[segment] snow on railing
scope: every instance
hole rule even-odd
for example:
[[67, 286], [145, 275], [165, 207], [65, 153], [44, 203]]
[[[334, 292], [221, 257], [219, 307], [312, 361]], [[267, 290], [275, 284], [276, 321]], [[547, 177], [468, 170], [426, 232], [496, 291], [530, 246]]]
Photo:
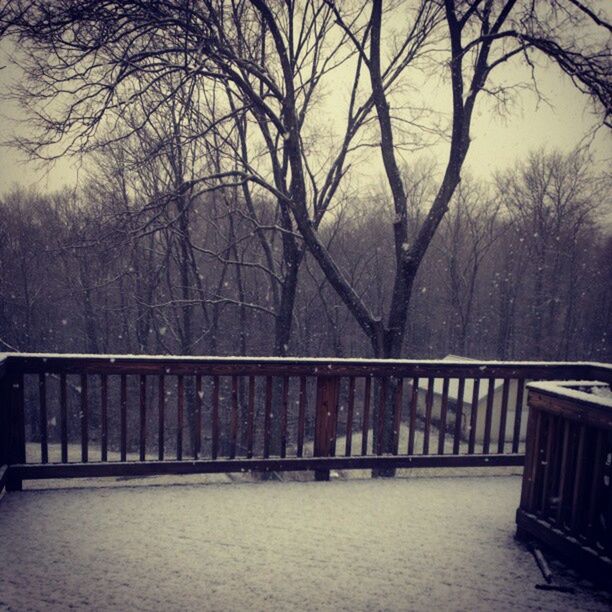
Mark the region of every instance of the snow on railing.
[[598, 363], [404, 360], [357, 359], [27, 354], [0, 355], [0, 465], [9, 464], [9, 488], [19, 488], [22, 478], [34, 478], [253, 470], [315, 470], [317, 478], [327, 479], [330, 469], [368, 468], [389, 473], [397, 467], [521, 465], [526, 429], [524, 388], [527, 381], [561, 379], [612, 380], [612, 366]]

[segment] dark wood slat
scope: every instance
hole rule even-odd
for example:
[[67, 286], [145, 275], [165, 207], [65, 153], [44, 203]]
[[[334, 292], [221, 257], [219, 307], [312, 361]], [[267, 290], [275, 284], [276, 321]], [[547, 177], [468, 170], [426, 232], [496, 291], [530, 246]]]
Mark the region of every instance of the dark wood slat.
[[101, 424], [100, 422], [101, 434], [100, 438], [101, 442], [101, 461], [106, 462], [108, 459], [108, 374], [101, 374], [100, 377], [101, 405]]
[[254, 421], [255, 389], [255, 377], [252, 375], [249, 376], [248, 391], [248, 404], [247, 427], [247, 458], [253, 458], [254, 434]]
[[603, 468], [605, 463], [604, 448], [604, 440], [605, 432], [602, 430], [597, 430], [595, 436], [595, 445], [593, 459], [593, 465], [589, 471], [592, 473], [589, 494], [586, 534], [589, 540], [593, 542], [596, 532], [596, 517], [598, 506], [599, 497], [603, 488]]
[[297, 446], [297, 457], [303, 457], [303, 449], [305, 430], [305, 420], [307, 395], [306, 382], [306, 377], [301, 375], [300, 380], [299, 400], [298, 415], [298, 423]]
[[585, 449], [586, 427], [582, 424], [579, 428], [576, 462], [572, 500], [570, 524], [573, 531], [577, 530], [578, 524], [581, 518], [580, 506], [581, 498], [583, 491], [584, 466], [585, 462]]
[[566, 483], [568, 467], [570, 446], [570, 430], [571, 426], [568, 421], [563, 421], [563, 437], [561, 455], [561, 462], [559, 486], [557, 496], [558, 500], [558, 504], [556, 516], [556, 521], [559, 526], [563, 525], [565, 509], [566, 491]]
[[552, 457], [556, 433], [556, 419], [552, 416], [548, 416], [546, 426], [546, 445], [545, 450], [541, 491], [540, 507], [543, 514], [546, 515], [549, 505], [550, 487], [551, 473]]
[[88, 382], [86, 374], [81, 374], [81, 407], [80, 412], [81, 434], [81, 461], [84, 463], [88, 462]]
[[60, 413], [61, 459], [62, 463], [68, 463], [68, 444], [67, 401], [67, 381], [65, 373], [60, 373]]
[[506, 429], [508, 406], [510, 379], [505, 378], [503, 382], [501, 408], [498, 441], [498, 453], [503, 453], [505, 446]]
[[426, 455], [429, 454], [429, 448], [431, 428], [432, 412], [433, 399], [434, 379], [433, 377], [429, 377], [428, 382], [428, 386], [426, 396], [426, 401], [425, 422], [422, 454]]
[[214, 376], [213, 379], [212, 413], [212, 458], [217, 460], [219, 447], [219, 402], [220, 382], [218, 376]]
[[203, 398], [202, 377], [199, 373], [195, 380], [195, 408], [196, 412], [195, 419], [195, 427], [196, 429], [194, 438], [195, 444], [193, 451], [194, 459], [198, 459], [201, 452], [202, 428], [202, 402]]
[[160, 374], [158, 378], [158, 457], [160, 461], [164, 459], [165, 451], [165, 378], [163, 374]]
[[[23, 373], [19, 372], [12, 377], [12, 381], [9, 381], [9, 418], [10, 428], [8, 434], [8, 455], [9, 463], [26, 463], [26, 457], [25, 414], [25, 405], [24, 401], [25, 393]], [[22, 491], [22, 479], [17, 477], [10, 470], [7, 476], [7, 482], [6, 486], [8, 491]]]
[[28, 479], [66, 478], [79, 477], [136, 476], [163, 474], [184, 474], [253, 471], [278, 471], [368, 469], [442, 467], [472, 467], [521, 466], [524, 461], [524, 455], [444, 455], [414, 456], [398, 455], [338, 457], [325, 457], [258, 459], [167, 461], [124, 462], [55, 464], [18, 464], [10, 468], [18, 478]]
[[183, 375], [177, 375], [177, 425], [176, 456], [177, 460], [181, 460], [183, 453], [183, 438], [184, 416], [184, 379]]
[[145, 461], [146, 451], [146, 375], [141, 375], [139, 381], [140, 401], [139, 408], [140, 406], [139, 435], [139, 456], [141, 461]]
[[122, 374], [120, 380], [120, 453], [121, 461], [126, 461], [127, 455], [127, 378], [125, 374]]
[[347, 411], [346, 433], [345, 444], [345, 456], [351, 456], [352, 446], [352, 431], [354, 410], [355, 390], [355, 376], [349, 377], [348, 386]]
[[455, 422], [453, 442], [453, 454], [457, 455], [460, 451], [460, 445], [462, 434], [462, 424], [464, 400], [465, 380], [464, 378], [460, 378], [458, 382], [458, 393], [455, 416]]
[[236, 457], [236, 450], [238, 430], [238, 411], [239, 407], [238, 396], [238, 376], [232, 376], [232, 384], [231, 397], [232, 403], [230, 421], [230, 458], [232, 459]]
[[289, 376], [283, 376], [283, 399], [281, 417], [281, 457], [287, 457], [287, 425], [289, 410]]
[[264, 432], [264, 458], [270, 458], [271, 434], [272, 406], [272, 376], [266, 377], [265, 396]]
[[403, 398], [403, 379], [401, 378], [396, 381], [394, 392], [394, 410], [393, 427], [394, 427], [393, 434], [393, 454], [396, 455], [399, 453], [399, 443], [401, 424], [401, 417]]
[[285, 376], [283, 379], [282, 402], [281, 421], [281, 445], [280, 454], [281, 458], [286, 457], [287, 436], [288, 420], [288, 404], [289, 382], [289, 377]]
[[375, 451], [377, 455], [381, 455], [383, 451], [384, 419], [385, 419], [385, 407], [387, 399], [389, 379], [386, 376], [379, 381], [380, 387], [379, 401], [378, 405], [377, 414], [376, 445], [376, 449]]
[[444, 454], [445, 450], [445, 441], [447, 421], [448, 405], [449, 378], [445, 378], [443, 381], [443, 386], [441, 402], [440, 421], [440, 425], [438, 441], [438, 454]]
[[519, 449], [520, 441], [521, 421], [522, 417], [524, 394], [525, 380], [520, 378], [517, 382], [517, 393], [515, 409], [515, 416], [513, 436], [512, 447], [512, 453], [518, 453]]
[[332, 428], [333, 435], [331, 439], [331, 456], [336, 456], [337, 439], [338, 423], [340, 411], [340, 383], [342, 379], [338, 378], [337, 393], [334, 409]]
[[48, 418], [47, 407], [46, 384], [46, 374], [40, 372], [39, 377], [39, 417], [41, 455], [41, 461], [43, 464], [48, 463]]
[[362, 445], [361, 452], [362, 456], [367, 455], [368, 443], [368, 436], [370, 416], [371, 392], [371, 377], [366, 376], [364, 386], [364, 400], [362, 420]]
[[522, 482], [520, 508], [527, 511], [529, 508], [529, 497], [532, 483], [535, 477], [536, 451], [536, 438], [535, 438], [538, 416], [538, 410], [529, 410], [528, 416], [526, 444], [525, 463]]
[[419, 377], [414, 377], [412, 384], [412, 389], [410, 405], [409, 425], [408, 446], [408, 455], [414, 455], [414, 449], [416, 425], [417, 411]]
[[470, 429], [468, 447], [468, 453], [472, 455], [475, 451], [475, 444], [477, 431], [478, 421], [479, 389], [480, 391], [480, 379], [473, 379], [473, 387], [470, 416]]
[[534, 441], [533, 450], [533, 459], [531, 463], [531, 473], [528, 492], [526, 510], [532, 512], [535, 508], [536, 486], [538, 481], [541, 464], [541, 436], [543, 415], [541, 411], [535, 411], [535, 418]]
[[488, 454], [490, 449], [492, 421], [493, 407], [495, 388], [495, 378], [488, 378], [488, 385], [486, 409], [484, 431], [483, 450], [483, 454]]

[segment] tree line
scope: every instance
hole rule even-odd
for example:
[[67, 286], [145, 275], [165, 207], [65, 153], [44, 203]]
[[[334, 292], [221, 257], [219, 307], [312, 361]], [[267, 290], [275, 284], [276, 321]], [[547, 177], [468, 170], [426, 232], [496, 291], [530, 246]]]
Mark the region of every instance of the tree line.
[[[83, 188], [47, 194], [16, 188], [0, 200], [0, 339], [4, 350], [104, 353], [147, 353], [256, 355], [281, 354], [346, 357], [372, 355], [372, 349], [342, 301], [330, 287], [313, 257], [304, 252], [296, 282], [295, 301], [287, 344], [279, 350], [276, 333], [288, 263], [284, 258], [284, 231], [274, 202], [263, 198], [248, 202], [239, 186], [196, 195], [189, 202], [164, 196], [156, 206], [154, 193], [166, 193], [159, 183], [172, 178], [160, 167], [130, 166], [115, 148], [99, 155]], [[565, 154], [540, 150], [488, 182], [464, 178], [417, 275], [410, 319], [401, 354], [406, 357], [439, 357], [449, 354], [498, 359], [608, 359], [612, 290], [610, 272], [611, 236], [599, 225], [605, 208], [607, 177], [594, 174], [588, 155], [583, 150]], [[338, 203], [320, 230], [326, 246], [362, 298], [368, 300], [376, 316], [384, 313], [393, 295], [393, 256], [385, 192], [350, 195]], [[436, 184], [432, 164], [422, 163], [408, 174], [419, 179], [405, 182], [411, 193], [410, 221], [415, 227], [426, 212], [424, 204]]]

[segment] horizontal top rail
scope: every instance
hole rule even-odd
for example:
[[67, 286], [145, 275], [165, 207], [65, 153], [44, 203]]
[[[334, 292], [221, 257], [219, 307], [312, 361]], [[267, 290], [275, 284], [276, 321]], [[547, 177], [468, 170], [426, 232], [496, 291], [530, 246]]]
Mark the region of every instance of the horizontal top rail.
[[255, 357], [211, 356], [139, 355], [62, 354], [29, 353], [0, 353], [0, 375], [7, 369], [32, 374], [44, 372], [65, 373], [188, 374], [195, 373], [225, 375], [248, 374], [334, 376], [359, 375], [365, 376], [446, 377], [557, 379], [572, 378], [595, 379], [612, 383], [612, 364], [592, 362], [483, 361], [356, 359], [285, 357]]
[[608, 388], [608, 384], [597, 381], [553, 381], [529, 383], [527, 387], [529, 392], [529, 404], [532, 408], [553, 411], [559, 415], [572, 420], [595, 426], [599, 426], [612, 430], [612, 398], [607, 397], [586, 391], [585, 388]]

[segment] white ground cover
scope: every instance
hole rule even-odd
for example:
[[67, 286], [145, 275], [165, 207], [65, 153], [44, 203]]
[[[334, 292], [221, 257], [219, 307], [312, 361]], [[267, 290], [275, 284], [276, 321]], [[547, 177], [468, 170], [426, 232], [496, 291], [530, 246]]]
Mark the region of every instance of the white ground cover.
[[0, 502], [0, 610], [94, 609], [99, 610], [477, 610], [608, 610], [612, 601], [566, 571], [560, 578], [578, 589], [575, 595], [535, 590], [535, 584], [544, 581], [530, 553], [514, 540], [514, 515], [520, 495], [520, 477], [465, 477], [311, 482], [152, 485], [54, 490], [34, 490], [7, 494]]

